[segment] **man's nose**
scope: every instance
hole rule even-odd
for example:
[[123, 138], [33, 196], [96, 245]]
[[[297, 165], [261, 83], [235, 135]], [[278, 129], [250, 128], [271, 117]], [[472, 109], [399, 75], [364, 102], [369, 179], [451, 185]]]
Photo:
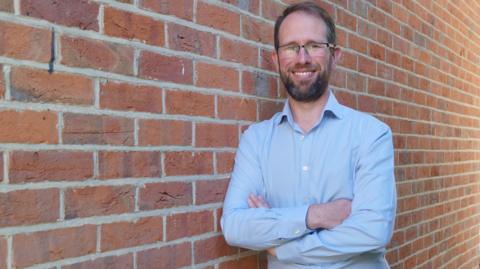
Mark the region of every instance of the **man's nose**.
[[311, 61], [311, 57], [305, 47], [304, 48], [303, 46], [299, 48], [298, 55], [298, 61], [301, 63], [310, 63]]

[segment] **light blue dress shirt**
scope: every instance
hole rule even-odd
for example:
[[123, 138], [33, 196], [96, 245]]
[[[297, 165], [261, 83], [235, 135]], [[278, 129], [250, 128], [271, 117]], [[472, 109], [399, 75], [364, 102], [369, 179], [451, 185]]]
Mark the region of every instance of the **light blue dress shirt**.
[[[269, 255], [269, 269], [314, 268], [348, 268], [361, 269], [389, 268], [383, 254], [393, 232], [396, 204], [392, 135], [388, 126], [371, 116], [340, 105], [329, 90], [329, 97], [321, 118], [311, 131], [304, 133], [294, 121], [287, 101], [282, 112], [275, 114], [272, 119], [251, 125], [242, 136], [235, 160], [235, 164], [225, 200], [221, 222], [223, 232], [228, 244], [255, 250], [261, 250], [276, 247], [277, 258]], [[306, 226], [307, 208], [314, 203], [327, 203], [342, 198], [352, 199], [352, 212], [343, 223], [331, 229], [310, 230]], [[272, 208], [249, 208], [247, 198], [250, 193], [264, 196]]]

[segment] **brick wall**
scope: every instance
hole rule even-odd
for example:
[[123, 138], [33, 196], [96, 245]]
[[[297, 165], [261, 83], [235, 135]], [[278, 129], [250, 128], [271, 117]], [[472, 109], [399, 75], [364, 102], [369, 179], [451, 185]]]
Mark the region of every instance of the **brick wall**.
[[[241, 132], [252, 122], [268, 118], [281, 107], [285, 95], [268, 56], [272, 50], [273, 21], [288, 1], [268, 0], [61, 0], [0, 0], [0, 268], [216, 268], [265, 268], [265, 257], [254, 252], [228, 247], [222, 237], [219, 224], [221, 205]], [[320, 2], [336, 17], [340, 45], [344, 48], [344, 56], [333, 83], [337, 95], [343, 103], [374, 115], [389, 124], [394, 132], [396, 175], [399, 199], [396, 229], [387, 257], [393, 268], [477, 268], [479, 263], [480, 227], [480, 39], [480, 2], [473, 0], [397, 0], [332, 0]]]

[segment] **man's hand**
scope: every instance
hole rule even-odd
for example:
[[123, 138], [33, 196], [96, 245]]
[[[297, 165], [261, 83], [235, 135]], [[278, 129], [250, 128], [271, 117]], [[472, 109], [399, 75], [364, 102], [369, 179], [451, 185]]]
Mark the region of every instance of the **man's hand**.
[[[261, 196], [260, 195], [258, 196], [254, 194], [250, 194], [247, 201], [250, 208], [271, 208], [267, 201]], [[276, 253], [275, 248], [270, 248], [266, 250], [270, 255], [275, 256], [276, 256]]]
[[340, 199], [328, 203], [320, 204], [312, 204], [309, 208], [307, 214], [307, 227], [311, 229], [317, 229], [321, 228], [330, 229], [340, 224], [350, 215], [351, 211], [351, 201], [346, 199]]

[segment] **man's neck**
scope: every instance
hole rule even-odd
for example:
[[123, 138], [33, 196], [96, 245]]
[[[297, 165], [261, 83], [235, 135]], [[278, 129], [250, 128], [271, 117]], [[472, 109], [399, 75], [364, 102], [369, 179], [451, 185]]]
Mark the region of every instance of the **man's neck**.
[[288, 101], [291, 109], [294, 121], [297, 123], [304, 133], [308, 133], [320, 119], [322, 115], [330, 94], [330, 90], [328, 88], [325, 93], [317, 100], [313, 102], [300, 102], [288, 97]]

